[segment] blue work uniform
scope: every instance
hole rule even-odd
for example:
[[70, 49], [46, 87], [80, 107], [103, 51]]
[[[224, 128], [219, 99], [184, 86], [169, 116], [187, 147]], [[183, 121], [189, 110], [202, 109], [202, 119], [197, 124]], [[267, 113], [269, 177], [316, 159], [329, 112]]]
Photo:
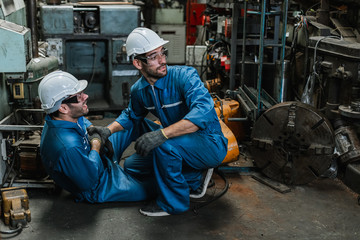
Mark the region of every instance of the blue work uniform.
[[111, 135], [108, 139], [113, 143], [114, 155], [111, 160], [104, 155], [100, 156], [98, 152], [91, 149], [86, 129], [92, 123], [83, 117], [80, 117], [76, 123], [67, 121], [57, 120], [53, 120], [47, 115], [41, 138], [40, 153], [43, 164], [47, 172], [54, 181], [61, 187], [74, 195], [76, 201], [87, 201], [93, 203], [120, 201], [136, 201], [148, 199], [155, 188], [151, 181], [142, 182], [129, 175], [118, 163], [122, 153], [134, 138], [132, 130], [119, 132]]
[[[157, 80], [154, 85], [150, 85], [143, 76], [131, 87], [131, 99], [129, 105], [116, 120], [120, 124], [126, 129], [131, 129], [135, 122], [142, 119], [150, 112], [158, 118], [164, 128], [183, 119], [189, 120], [200, 129], [193, 133], [169, 139], [164, 143], [153, 150], [151, 154], [152, 162], [144, 160], [138, 155], [134, 155], [125, 161], [124, 170], [136, 174], [142, 174], [144, 168], [153, 167], [159, 192], [156, 202], [162, 209], [171, 214], [176, 214], [188, 210], [190, 203], [189, 188], [195, 190], [201, 185], [201, 174], [205, 169], [217, 167], [225, 157], [227, 152], [227, 140], [222, 133], [218, 117], [214, 109], [214, 102], [201, 80], [195, 68], [184, 66], [167, 66], [168, 74]], [[149, 125], [149, 130], [155, 130], [161, 128], [154, 125]]]

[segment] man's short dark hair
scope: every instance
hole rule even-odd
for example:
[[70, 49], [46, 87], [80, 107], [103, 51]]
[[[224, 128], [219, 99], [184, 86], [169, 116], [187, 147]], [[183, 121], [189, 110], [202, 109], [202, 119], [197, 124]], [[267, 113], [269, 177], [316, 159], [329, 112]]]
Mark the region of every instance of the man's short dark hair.
[[58, 111], [60, 110], [58, 110], [54, 112], [49, 114], [49, 115], [51, 118], [58, 117], [59, 117], [60, 112]]

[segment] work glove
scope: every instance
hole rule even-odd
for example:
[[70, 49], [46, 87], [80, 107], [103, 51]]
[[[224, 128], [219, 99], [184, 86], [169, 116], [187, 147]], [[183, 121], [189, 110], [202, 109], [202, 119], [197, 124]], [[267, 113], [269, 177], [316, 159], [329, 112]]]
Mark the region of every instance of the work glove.
[[100, 140], [101, 146], [100, 150], [100, 154], [104, 154], [111, 159], [114, 153], [114, 150], [112, 144], [108, 139], [108, 138], [111, 134], [111, 132], [107, 127], [95, 126], [96, 127], [91, 127], [87, 128], [90, 143], [93, 139], [97, 138]]
[[95, 133], [99, 134], [101, 138], [101, 142], [104, 143], [105, 143], [108, 138], [111, 134], [111, 132], [109, 128], [100, 126], [95, 126], [91, 127], [88, 127], [87, 129], [89, 136], [94, 134]]
[[146, 156], [153, 149], [159, 146], [165, 142], [168, 139], [164, 134], [162, 130], [158, 130], [150, 132], [144, 134], [136, 140], [135, 147], [136, 153], [142, 156]]
[[114, 155], [114, 151], [113, 146], [110, 140], [107, 139], [104, 145], [104, 148], [108, 151], [105, 151], [105, 155], [110, 159], [112, 159], [113, 155]]
[[93, 144], [91, 143], [95, 140], [97, 140], [101, 143], [99, 144], [102, 144], [101, 138], [99, 134], [97, 133], [93, 133], [93, 134], [88, 136], [88, 138], [91, 144]]

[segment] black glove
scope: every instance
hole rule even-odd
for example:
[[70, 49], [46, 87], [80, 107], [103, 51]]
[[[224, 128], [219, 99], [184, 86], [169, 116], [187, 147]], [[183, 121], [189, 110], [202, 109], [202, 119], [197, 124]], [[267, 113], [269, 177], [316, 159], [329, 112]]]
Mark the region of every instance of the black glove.
[[91, 144], [93, 140], [97, 140], [101, 143], [99, 144], [102, 144], [101, 138], [99, 134], [97, 133], [93, 133], [93, 134], [88, 136], [88, 138]]
[[90, 136], [96, 133], [101, 137], [101, 141], [103, 145], [111, 134], [111, 130], [106, 127], [98, 126], [93, 126], [95, 127], [91, 127], [87, 128], [87, 129], [89, 136]]
[[98, 138], [99, 139], [101, 143], [100, 154], [104, 154], [111, 159], [114, 153], [113, 147], [111, 142], [107, 138], [111, 135], [111, 131], [106, 127], [96, 126], [95, 127], [91, 127], [87, 128], [90, 143], [94, 138]]
[[167, 138], [160, 129], [155, 131], [149, 132], [144, 134], [136, 140], [135, 147], [136, 153], [142, 156], [146, 156], [153, 149], [159, 146], [164, 143], [167, 139]]
[[107, 139], [104, 145], [104, 149], [105, 148], [108, 150], [105, 153], [105, 154], [109, 159], [113, 159], [112, 158], [114, 154], [114, 151], [113, 146], [110, 140]]

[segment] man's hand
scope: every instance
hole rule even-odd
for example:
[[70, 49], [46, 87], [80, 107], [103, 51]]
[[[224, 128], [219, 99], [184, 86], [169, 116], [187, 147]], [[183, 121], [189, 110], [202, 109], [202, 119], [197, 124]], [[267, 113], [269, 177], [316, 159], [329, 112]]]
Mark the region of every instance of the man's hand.
[[162, 130], [158, 130], [150, 132], [144, 134], [136, 140], [135, 147], [136, 153], [142, 156], [146, 156], [153, 149], [159, 146], [164, 143], [167, 139]]
[[88, 133], [90, 142], [95, 139], [99, 139], [101, 145], [100, 150], [101, 155], [104, 151], [104, 147], [105, 148], [108, 150], [105, 152], [106, 156], [107, 156], [111, 159], [114, 153], [113, 147], [111, 142], [107, 138], [111, 135], [111, 131], [106, 127], [96, 126], [95, 127], [91, 127], [87, 128]]
[[101, 145], [102, 145], [101, 142], [101, 138], [99, 134], [95, 133], [93, 135], [89, 135], [89, 139], [91, 146], [91, 148], [99, 153], [100, 153]]

